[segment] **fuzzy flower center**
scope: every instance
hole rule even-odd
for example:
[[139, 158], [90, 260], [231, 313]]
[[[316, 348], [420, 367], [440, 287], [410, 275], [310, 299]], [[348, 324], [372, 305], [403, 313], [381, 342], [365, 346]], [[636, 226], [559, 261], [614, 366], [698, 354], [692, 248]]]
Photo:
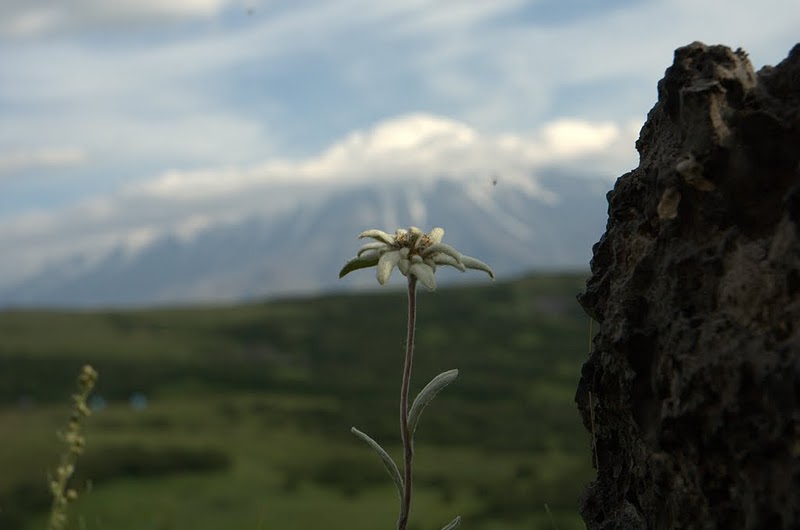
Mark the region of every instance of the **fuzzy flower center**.
[[405, 248], [409, 248], [409, 255], [419, 254], [434, 243], [427, 234], [421, 234], [418, 238], [416, 245], [412, 244], [413, 240], [410, 236], [410, 233], [404, 233], [395, 237], [394, 248], [398, 249]]

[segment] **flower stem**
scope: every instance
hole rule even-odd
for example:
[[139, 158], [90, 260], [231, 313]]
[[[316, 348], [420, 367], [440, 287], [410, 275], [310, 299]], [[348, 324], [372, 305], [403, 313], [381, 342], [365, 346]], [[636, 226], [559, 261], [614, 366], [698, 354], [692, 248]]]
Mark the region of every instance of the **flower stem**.
[[401, 436], [404, 454], [404, 491], [403, 500], [404, 506], [397, 524], [397, 530], [406, 530], [410, 509], [412, 490], [412, 466], [413, 448], [408, 423], [408, 416], [409, 412], [408, 401], [410, 382], [413, 360], [416, 313], [416, 277], [408, 275], [408, 316], [406, 350], [401, 393], [400, 413], [401, 421]]

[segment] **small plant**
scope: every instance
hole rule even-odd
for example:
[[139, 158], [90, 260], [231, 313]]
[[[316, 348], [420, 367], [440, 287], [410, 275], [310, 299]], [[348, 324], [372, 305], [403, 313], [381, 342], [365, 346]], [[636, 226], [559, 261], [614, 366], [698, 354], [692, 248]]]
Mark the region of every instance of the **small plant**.
[[76, 490], [69, 487], [69, 481], [74, 473], [78, 456], [82, 453], [85, 446], [85, 439], [81, 431], [82, 421], [91, 414], [87, 400], [97, 380], [97, 373], [90, 365], [84, 365], [77, 381], [77, 391], [72, 397], [73, 404], [69, 421], [65, 432], [60, 432], [59, 437], [66, 444], [54, 477], [49, 478], [49, 486], [53, 499], [47, 530], [61, 530], [66, 528], [68, 503], [78, 498]]
[[[403, 476], [394, 461], [380, 445], [366, 434], [353, 427], [351, 431], [374, 449], [380, 457], [396, 485], [400, 496], [400, 511], [397, 523], [397, 530], [405, 530], [409, 519], [412, 495], [412, 474], [413, 440], [421, 412], [433, 399], [438, 392], [457, 378], [458, 370], [450, 370], [437, 375], [418, 395], [409, 409], [408, 398], [413, 360], [416, 317], [416, 286], [418, 280], [430, 290], [436, 290], [435, 272], [438, 265], [452, 266], [463, 272], [469, 269], [482, 270], [494, 278], [491, 268], [479, 260], [463, 255], [451, 246], [442, 243], [444, 229], [435, 227], [428, 235], [415, 226], [408, 230], [398, 229], [393, 236], [385, 232], [373, 229], [362, 232], [358, 237], [375, 239], [360, 248], [355, 258], [348, 261], [339, 273], [340, 278], [355, 270], [377, 266], [377, 279], [380, 285], [385, 285], [396, 266], [408, 280], [408, 315], [406, 348], [400, 400], [400, 422], [404, 461]], [[451, 530], [460, 524], [460, 517], [456, 517], [441, 530]]]

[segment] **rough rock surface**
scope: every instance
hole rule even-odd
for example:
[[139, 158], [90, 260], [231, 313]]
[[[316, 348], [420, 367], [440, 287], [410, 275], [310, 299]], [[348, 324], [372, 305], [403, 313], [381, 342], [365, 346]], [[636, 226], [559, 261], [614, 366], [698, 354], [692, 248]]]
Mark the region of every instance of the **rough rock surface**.
[[589, 530], [627, 528], [800, 529], [800, 223], [800, 44], [781, 64], [754, 72], [744, 51], [695, 43], [676, 50], [674, 62], [658, 85], [658, 102], [649, 114], [638, 141], [640, 167], [620, 177], [608, 196], [609, 216], [606, 232], [594, 248], [591, 277], [578, 301], [600, 325], [576, 395], [585, 427], [594, 431], [597, 477], [584, 491], [581, 512]]

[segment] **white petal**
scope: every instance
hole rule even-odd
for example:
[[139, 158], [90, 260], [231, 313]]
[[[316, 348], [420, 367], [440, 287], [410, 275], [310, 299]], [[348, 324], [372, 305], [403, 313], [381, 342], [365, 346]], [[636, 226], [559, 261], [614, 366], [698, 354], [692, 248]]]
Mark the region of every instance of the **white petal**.
[[439, 227], [435, 227], [429, 232], [428, 236], [430, 240], [434, 243], [441, 243], [445, 232], [443, 228]]
[[461, 261], [466, 268], [477, 270], [481, 270], [488, 273], [493, 280], [494, 278], [494, 274], [491, 268], [486, 264], [474, 258], [467, 256], [462, 255]]
[[450, 246], [443, 243], [434, 243], [421, 252], [422, 256], [426, 257], [430, 256], [435, 253], [441, 253], [446, 254], [452, 257], [456, 260], [460, 262], [461, 258], [461, 253], [454, 248]]
[[435, 274], [436, 270], [436, 263], [430, 258], [423, 258], [423, 263], [430, 267]]
[[389, 250], [391, 247], [385, 243], [377, 241], [369, 243], [362, 246], [358, 251], [357, 256], [359, 256], [365, 252], [375, 250], [379, 251], [384, 250]]
[[359, 239], [369, 237], [390, 245], [394, 244], [394, 238], [389, 234], [380, 230], [374, 229], [363, 231], [358, 237]]
[[438, 253], [433, 255], [431, 259], [437, 264], [442, 265], [448, 265], [456, 268], [462, 272], [465, 272], [467, 269], [461, 262], [456, 260], [451, 256], [442, 253]]
[[383, 285], [387, 282], [391, 274], [392, 270], [402, 258], [400, 251], [392, 251], [382, 254], [377, 264], [377, 279], [380, 284]]
[[408, 276], [408, 275], [410, 264], [409, 260], [405, 258], [403, 258], [398, 262], [397, 266], [400, 271], [404, 276]]
[[436, 283], [435, 276], [431, 268], [423, 263], [412, 263], [409, 270], [410, 274], [412, 274], [430, 290], [436, 290]]
[[416, 248], [421, 238], [424, 234], [419, 228], [412, 226], [409, 230], [409, 247], [413, 249]]

